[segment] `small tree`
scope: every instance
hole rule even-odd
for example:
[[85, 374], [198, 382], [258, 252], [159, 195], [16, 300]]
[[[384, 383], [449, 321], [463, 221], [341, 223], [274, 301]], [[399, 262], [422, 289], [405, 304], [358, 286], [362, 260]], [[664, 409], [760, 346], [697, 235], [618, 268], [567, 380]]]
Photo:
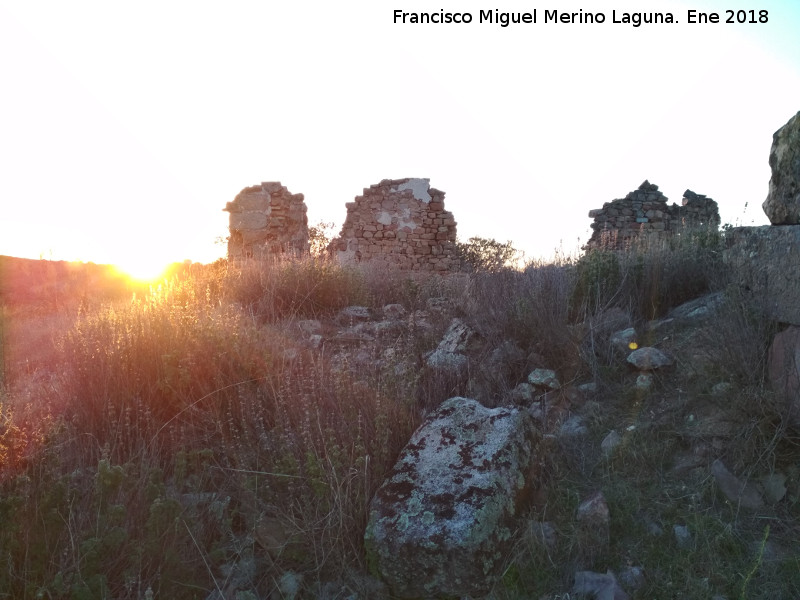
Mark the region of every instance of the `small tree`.
[[327, 248], [334, 236], [334, 230], [335, 224], [332, 222], [325, 222], [321, 221], [310, 227], [308, 231], [309, 243], [309, 251], [311, 256], [319, 258], [326, 256]]
[[472, 237], [466, 242], [456, 241], [456, 248], [457, 255], [466, 269], [475, 272], [479, 271], [494, 272], [507, 268], [513, 268], [520, 262], [523, 256], [523, 252], [513, 247], [513, 243], [509, 241], [502, 243], [495, 240], [479, 237]]

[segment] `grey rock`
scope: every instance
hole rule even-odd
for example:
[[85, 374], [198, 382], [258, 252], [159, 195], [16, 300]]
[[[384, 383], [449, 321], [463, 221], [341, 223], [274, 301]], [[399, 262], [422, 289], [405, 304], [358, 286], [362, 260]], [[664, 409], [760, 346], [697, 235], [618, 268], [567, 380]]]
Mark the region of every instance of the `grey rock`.
[[673, 532], [677, 543], [680, 548], [687, 548], [691, 545], [692, 537], [690, 532], [687, 526], [681, 525], [673, 525]]
[[668, 317], [672, 319], [691, 320], [696, 320], [713, 316], [722, 304], [724, 300], [724, 294], [721, 292], [714, 292], [692, 300], [680, 305], [669, 312]]
[[635, 328], [632, 327], [616, 332], [612, 335], [610, 340], [612, 345], [618, 350], [627, 353], [630, 348], [630, 345], [636, 341], [637, 335]]
[[292, 571], [288, 571], [282, 574], [278, 582], [278, 589], [279, 595], [273, 594], [276, 599], [280, 597], [280, 600], [295, 600], [300, 592], [302, 585], [303, 578], [301, 574], [298, 574]]
[[531, 384], [522, 382], [509, 392], [509, 399], [512, 403], [522, 405], [528, 405], [534, 400], [535, 388]]
[[392, 304], [388, 304], [383, 307], [383, 314], [386, 319], [395, 320], [403, 318], [407, 313], [406, 309], [401, 304], [396, 303]]
[[784, 498], [787, 491], [786, 485], [787, 477], [781, 473], [774, 473], [761, 478], [761, 483], [764, 490], [764, 495], [768, 502], [774, 504], [779, 502]]
[[637, 369], [641, 371], [649, 371], [667, 367], [673, 364], [673, 361], [658, 349], [651, 347], [644, 347], [634, 350], [628, 357], [626, 361]]
[[621, 443], [622, 439], [620, 435], [615, 431], [617, 430], [613, 430], [608, 433], [601, 443], [601, 449], [603, 456], [607, 458], [611, 456], [618, 445]]
[[460, 319], [457, 318], [452, 320], [437, 348], [439, 351], [454, 353], [463, 353], [467, 351], [470, 343], [475, 336], [475, 332], [465, 323]]
[[577, 510], [577, 521], [588, 524], [607, 527], [609, 523], [609, 508], [602, 492], [598, 491], [587, 498], [580, 504]]
[[554, 370], [546, 369], [534, 369], [528, 376], [528, 382], [532, 385], [543, 388], [554, 390], [560, 389], [560, 383]]
[[429, 367], [449, 371], [460, 371], [465, 369], [468, 363], [468, 357], [463, 354], [443, 351], [438, 349], [428, 355], [426, 359], [426, 363]]
[[635, 591], [641, 588], [645, 582], [645, 576], [644, 569], [639, 566], [630, 566], [621, 571], [619, 575], [619, 582], [628, 589]]
[[771, 226], [734, 228], [728, 234], [728, 248], [723, 252], [724, 259], [738, 279], [736, 283], [750, 305], [773, 320], [800, 326], [800, 271], [797, 267], [800, 262], [800, 225], [775, 227]]
[[796, 426], [800, 426], [800, 327], [792, 326], [775, 335], [768, 354], [768, 377], [772, 388], [783, 402], [784, 406], [784, 413], [790, 423]]
[[724, 396], [729, 393], [732, 389], [732, 384], [728, 382], [719, 382], [712, 387], [711, 392], [712, 396], [721, 397], [719, 396]]
[[313, 319], [306, 319], [302, 320], [298, 320], [296, 323], [296, 326], [304, 336], [310, 336], [316, 334], [320, 334], [323, 328], [322, 324], [319, 320]]
[[743, 482], [732, 474], [718, 458], [712, 463], [711, 472], [715, 478], [720, 489], [729, 501], [743, 508], [754, 510], [761, 508], [764, 504], [763, 498], [755, 485], [750, 482]]
[[576, 517], [577, 525], [578, 547], [581, 554], [590, 564], [607, 551], [610, 543], [610, 515], [608, 505], [602, 492], [598, 491], [587, 498], [578, 506]]
[[463, 369], [468, 361], [466, 354], [471, 342], [475, 337], [475, 332], [459, 318], [452, 320], [437, 348], [427, 356], [426, 362], [429, 367], [451, 370]]
[[653, 387], [654, 379], [653, 375], [650, 373], [640, 373], [637, 377], [635, 386], [637, 390], [644, 391], [649, 391]]
[[439, 313], [439, 314], [450, 312], [453, 308], [453, 301], [446, 297], [430, 297], [426, 302], [426, 310]]
[[613, 573], [609, 571], [605, 574], [588, 571], [581, 571], [575, 573], [575, 582], [572, 590], [572, 594], [587, 596], [596, 600], [626, 600], [630, 597], [619, 585]]
[[558, 436], [566, 438], [583, 437], [588, 435], [588, 429], [584, 423], [582, 417], [578, 415], [572, 415], [561, 425], [558, 431]]
[[377, 491], [370, 505], [365, 545], [370, 568], [378, 571], [396, 596], [405, 598], [485, 594], [501, 575], [505, 558], [511, 547], [518, 500], [525, 494], [529, 466], [539, 436], [527, 411], [505, 407], [488, 409], [471, 399], [456, 397], [446, 401], [426, 419], [403, 450], [387, 479]]
[[774, 133], [772, 146], [769, 157], [769, 162], [772, 172], [769, 187], [768, 195], [762, 206], [772, 225], [795, 225], [800, 223], [800, 111], [782, 127]]

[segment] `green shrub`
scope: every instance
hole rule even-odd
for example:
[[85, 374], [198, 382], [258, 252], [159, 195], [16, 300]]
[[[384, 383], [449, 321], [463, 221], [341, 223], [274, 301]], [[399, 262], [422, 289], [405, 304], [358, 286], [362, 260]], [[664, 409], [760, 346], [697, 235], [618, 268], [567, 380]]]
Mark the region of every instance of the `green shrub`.
[[713, 230], [689, 230], [684, 233], [667, 238], [643, 238], [625, 250], [591, 249], [576, 263], [576, 287], [570, 303], [572, 319], [581, 320], [586, 316], [614, 307], [631, 311], [635, 321], [641, 322], [662, 317], [671, 309], [711, 291], [725, 287], [726, 270], [722, 260], [723, 239], [721, 234]]

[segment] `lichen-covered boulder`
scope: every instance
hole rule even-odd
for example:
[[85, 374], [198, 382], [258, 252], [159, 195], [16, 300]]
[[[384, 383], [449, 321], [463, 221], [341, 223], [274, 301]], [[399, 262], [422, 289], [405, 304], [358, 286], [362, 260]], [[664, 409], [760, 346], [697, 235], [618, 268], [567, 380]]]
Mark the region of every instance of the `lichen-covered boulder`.
[[774, 225], [793, 225], [800, 224], [800, 111], [775, 133], [768, 162], [772, 170], [767, 199], [763, 203], [762, 207], [770, 221]]
[[371, 502], [365, 542], [370, 567], [386, 580], [396, 597], [421, 598], [485, 594], [500, 575], [513, 541], [514, 520], [532, 484], [531, 465], [538, 438], [528, 411], [507, 407], [488, 409], [471, 399], [456, 397], [448, 400], [427, 418], [402, 451], [395, 466]]

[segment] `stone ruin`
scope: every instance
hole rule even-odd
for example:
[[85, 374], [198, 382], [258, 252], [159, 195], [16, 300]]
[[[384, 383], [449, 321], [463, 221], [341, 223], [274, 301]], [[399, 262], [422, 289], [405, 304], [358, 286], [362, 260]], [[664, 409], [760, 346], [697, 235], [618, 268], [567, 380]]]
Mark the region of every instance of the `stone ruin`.
[[286, 187], [277, 182], [265, 182], [258, 185], [245, 188], [238, 194], [232, 202], [228, 202], [224, 210], [230, 213], [229, 225], [228, 258], [234, 260], [252, 258], [261, 259], [283, 255], [299, 256], [308, 253], [308, 229], [307, 210], [303, 194], [291, 194]]
[[645, 180], [638, 189], [631, 192], [624, 198], [605, 203], [602, 208], [591, 210], [588, 215], [595, 220], [591, 226], [593, 233], [585, 248], [587, 250], [595, 248], [624, 249], [628, 247], [635, 241], [645, 236], [652, 237], [673, 235], [694, 228], [710, 227], [716, 229], [720, 223], [717, 203], [712, 199], [687, 189], [684, 193], [681, 207], [675, 204], [667, 205], [668, 198], [654, 185]]
[[[456, 257], [456, 223], [452, 214], [444, 209], [444, 192], [431, 188], [428, 179], [407, 178], [396, 180], [385, 180], [368, 188], [352, 202], [346, 204], [347, 216], [339, 236], [330, 243], [328, 251], [332, 257], [345, 264], [368, 262], [409, 270], [446, 272], [459, 270], [460, 262]], [[243, 190], [223, 209], [230, 213], [229, 227], [228, 258], [234, 260], [253, 258], [260, 259], [282, 255], [302, 256], [309, 252], [308, 224], [303, 194], [292, 194], [278, 182], [266, 182]]]
[[384, 180], [377, 184], [364, 189], [363, 195], [356, 197], [354, 202], [347, 203], [347, 216], [339, 236], [332, 241], [329, 247], [330, 253], [342, 263], [370, 262], [383, 266], [392, 266], [402, 270], [437, 271], [442, 272], [458, 270], [460, 264], [455, 254], [456, 232], [456, 222], [452, 214], [444, 209], [444, 192], [431, 188], [428, 179], [408, 178], [396, 180]]

